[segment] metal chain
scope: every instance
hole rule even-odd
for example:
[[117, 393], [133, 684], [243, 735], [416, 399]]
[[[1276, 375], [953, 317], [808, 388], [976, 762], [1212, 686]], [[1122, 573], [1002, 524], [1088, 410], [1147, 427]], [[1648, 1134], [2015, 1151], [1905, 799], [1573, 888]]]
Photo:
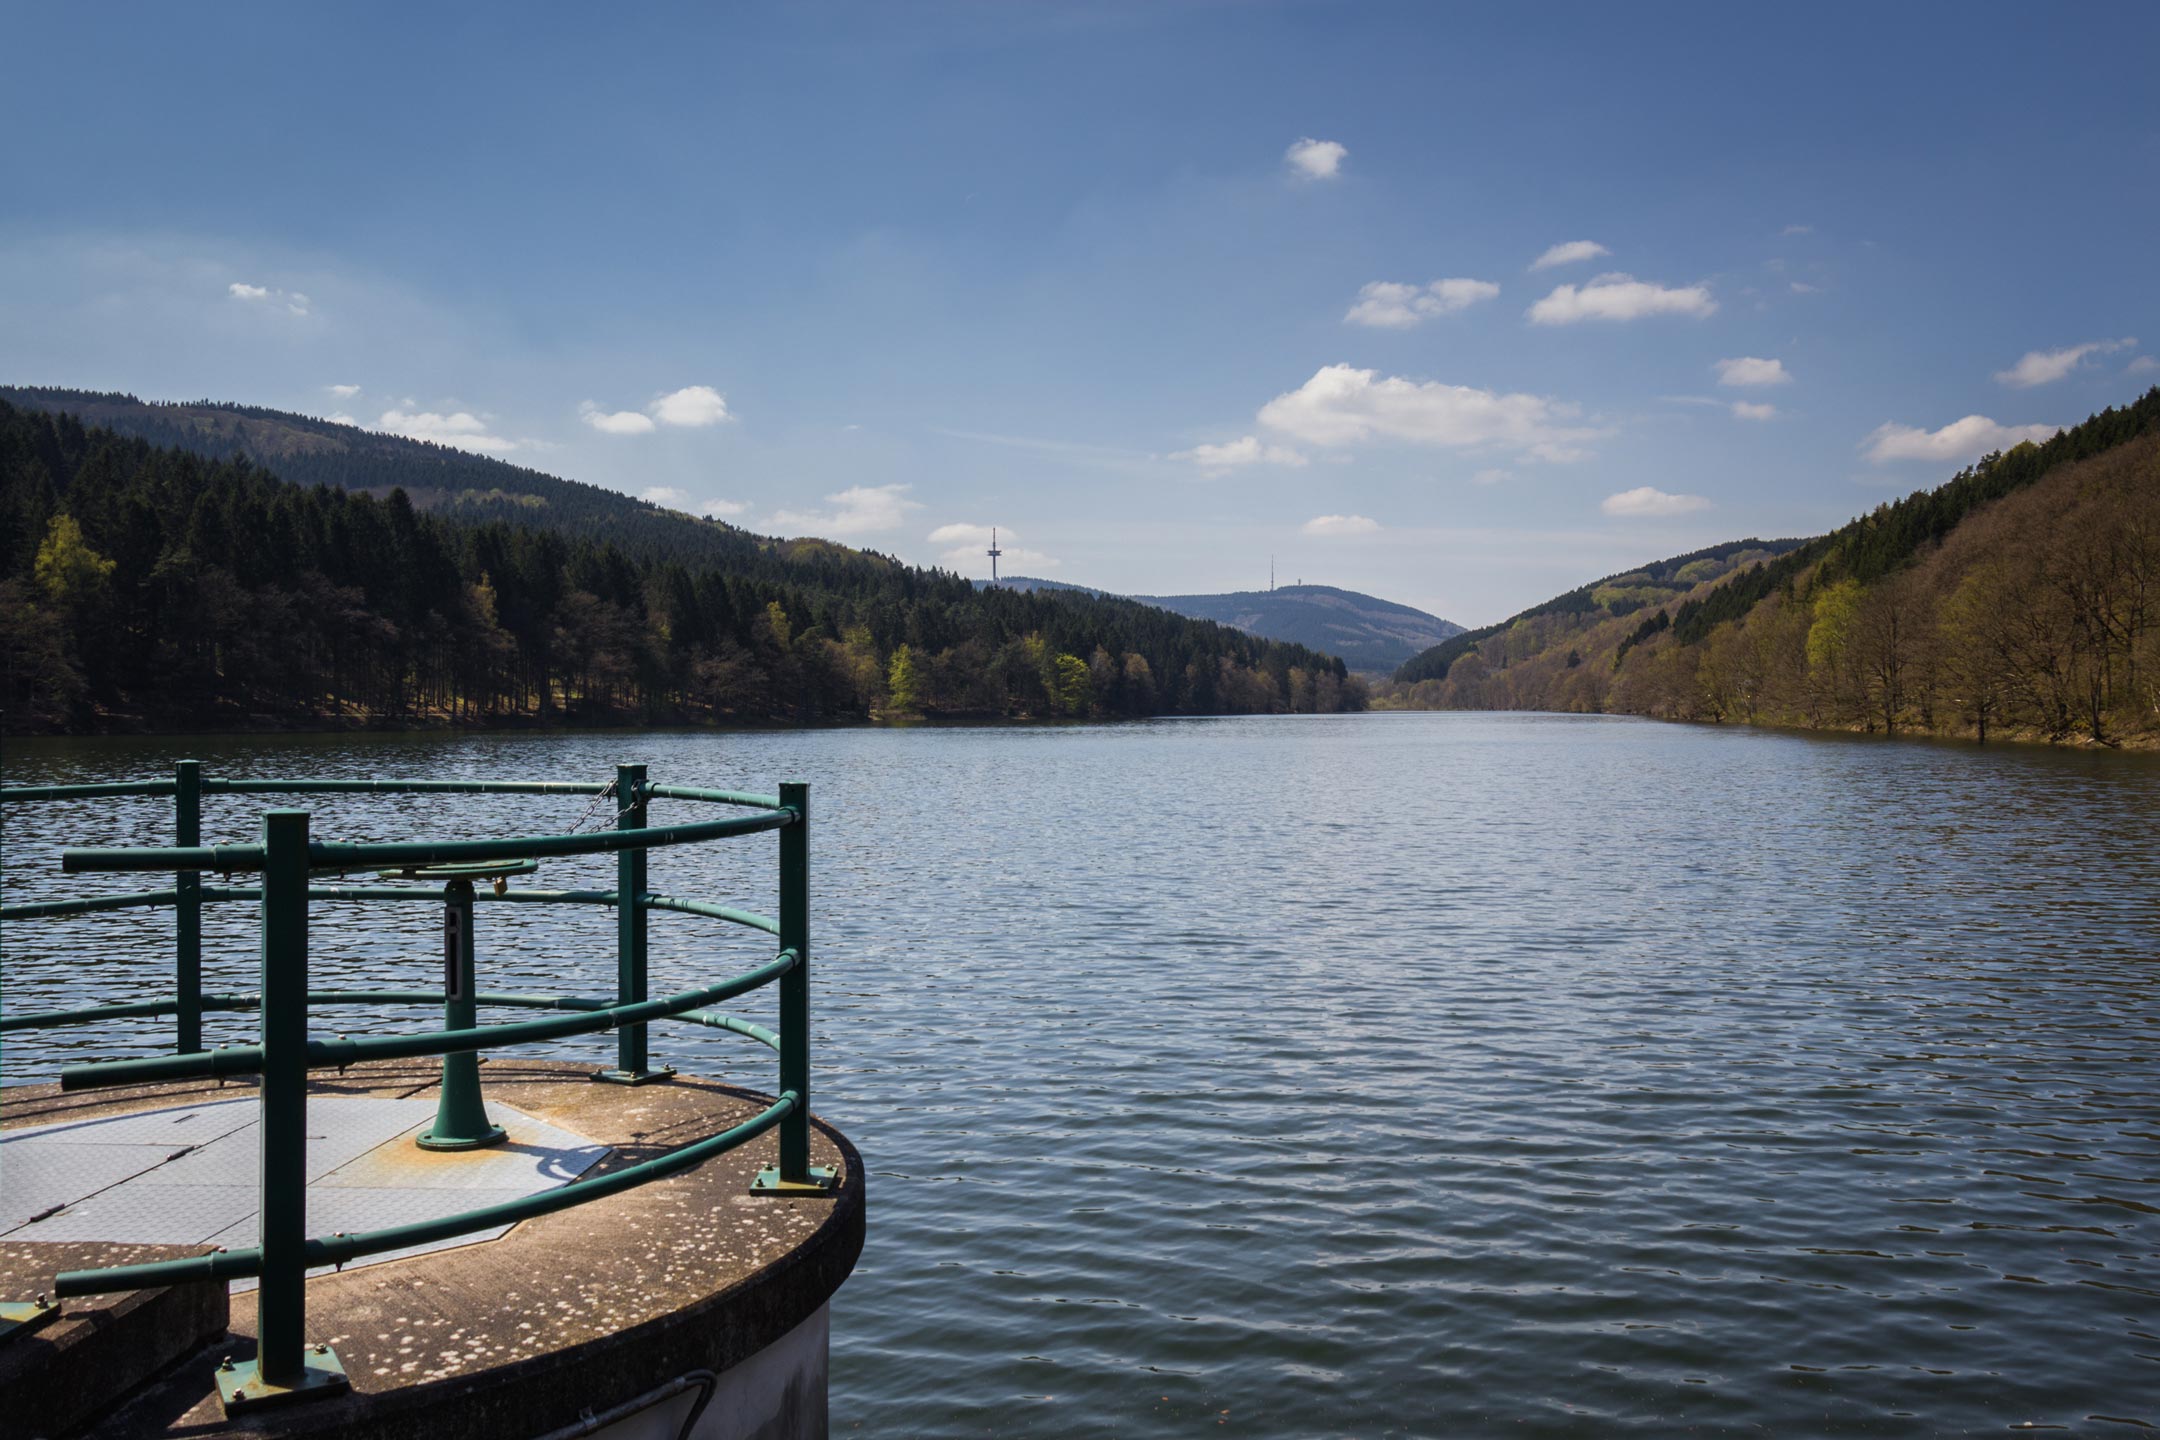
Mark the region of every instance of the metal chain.
[[[615, 795], [617, 788], [616, 781], [610, 781], [599, 792], [594, 795], [583, 812], [578, 815], [566, 833], [575, 834], [583, 832], [588, 822], [606, 801]], [[622, 812], [618, 811], [615, 818], [618, 822]]]

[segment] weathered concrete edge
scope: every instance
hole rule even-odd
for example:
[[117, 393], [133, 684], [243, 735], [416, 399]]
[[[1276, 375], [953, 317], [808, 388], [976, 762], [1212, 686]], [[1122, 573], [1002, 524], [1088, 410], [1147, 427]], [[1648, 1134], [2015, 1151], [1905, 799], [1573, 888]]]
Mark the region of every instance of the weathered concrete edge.
[[[230, 1320], [228, 1290], [223, 1283], [199, 1283], [124, 1292], [66, 1306], [60, 1318], [35, 1334], [10, 1337], [0, 1348], [0, 1440], [24, 1440], [72, 1431], [96, 1421], [137, 1389], [226, 1335]], [[49, 1293], [52, 1273], [101, 1259], [115, 1247], [96, 1243], [50, 1244], [54, 1262], [38, 1271], [37, 1283]], [[199, 1253], [207, 1247], [124, 1246], [129, 1262]]]
[[[588, 1411], [599, 1411], [653, 1390], [685, 1372], [704, 1369], [724, 1373], [787, 1335], [835, 1295], [860, 1257], [866, 1230], [866, 1178], [860, 1154], [844, 1135], [812, 1114], [812, 1124], [839, 1152], [844, 1162], [841, 1188], [831, 1199], [769, 1199], [758, 1203], [830, 1205], [829, 1213], [810, 1237], [742, 1281], [674, 1312], [574, 1347], [457, 1377], [264, 1414], [247, 1427], [274, 1436], [351, 1435], [373, 1440], [433, 1440], [446, 1434], [516, 1437], [543, 1434]], [[217, 1355], [252, 1351], [245, 1344], [206, 1351], [184, 1369], [209, 1390]]]

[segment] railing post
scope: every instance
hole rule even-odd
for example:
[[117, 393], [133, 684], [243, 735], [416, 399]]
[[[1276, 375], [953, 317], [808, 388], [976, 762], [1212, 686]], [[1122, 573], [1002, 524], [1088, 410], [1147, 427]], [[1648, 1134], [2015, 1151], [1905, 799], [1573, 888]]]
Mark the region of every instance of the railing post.
[[[479, 1054], [469, 1051], [443, 1056], [437, 1116], [432, 1126], [414, 1140], [420, 1148], [431, 1150], [471, 1150], [499, 1143], [507, 1138], [505, 1130], [491, 1122], [486, 1114], [479, 1074]], [[469, 878], [454, 878], [445, 885], [443, 920], [444, 982], [444, 1029], [469, 1030], [477, 1024], [473, 884]]]
[[795, 964], [779, 980], [779, 1080], [782, 1093], [792, 1092], [798, 1102], [777, 1128], [779, 1165], [761, 1170], [751, 1186], [754, 1192], [779, 1194], [824, 1193], [835, 1184], [830, 1168], [809, 1166], [810, 1109], [809, 938], [809, 801], [807, 784], [790, 782], [780, 785], [781, 805], [794, 813], [793, 822], [779, 830], [779, 939], [782, 949], [795, 953]]
[[305, 1346], [306, 1157], [309, 814], [303, 811], [271, 811], [264, 816], [261, 921], [261, 1068], [259, 1111], [259, 1243], [261, 1263], [257, 1301], [258, 1351], [252, 1363], [221, 1366], [217, 1382], [228, 1412], [276, 1400], [334, 1393], [347, 1387], [343, 1370], [326, 1346]]
[[[202, 1051], [201, 954], [201, 873], [183, 870], [177, 874], [175, 987], [177, 1006], [177, 1052], [194, 1053]], [[175, 844], [181, 848], [200, 846], [200, 761], [183, 759], [175, 764]]]
[[[617, 917], [618, 979], [617, 1004], [637, 1003], [647, 999], [647, 939], [648, 913], [642, 902], [648, 888], [647, 852], [640, 849], [617, 851]], [[617, 1032], [618, 1052], [616, 1068], [595, 1073], [594, 1079], [634, 1085], [670, 1078], [673, 1068], [656, 1072], [648, 1068], [647, 1028], [643, 1023], [621, 1027]], [[615, 786], [618, 830], [644, 829], [647, 825], [646, 767], [641, 764], [619, 764]]]

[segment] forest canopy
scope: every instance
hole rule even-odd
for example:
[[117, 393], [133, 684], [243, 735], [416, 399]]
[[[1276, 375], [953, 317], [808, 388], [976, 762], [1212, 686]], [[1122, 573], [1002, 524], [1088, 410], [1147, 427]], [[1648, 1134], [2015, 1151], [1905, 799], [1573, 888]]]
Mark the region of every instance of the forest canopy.
[[[1777, 542], [1775, 555], [1729, 553], [1717, 569], [1626, 609], [1599, 601], [1606, 592], [1631, 596], [1633, 576], [1613, 578], [1430, 650], [1400, 668], [1379, 702], [1402, 707], [1608, 711], [1681, 719], [1974, 736], [2004, 735], [2095, 744], [2160, 743], [2160, 388], [2048, 439], [1985, 457], [1933, 490], [1917, 492], [1804, 544]], [[1645, 574], [1686, 581], [1701, 552], [1646, 568]]]
[[[894, 714], [1048, 718], [1362, 709], [1365, 688], [1337, 658], [1134, 603], [1071, 592], [979, 591], [963, 578], [818, 541], [773, 541], [532, 472], [501, 502], [435, 483], [436, 508], [419, 508], [397, 478], [491, 480], [511, 466], [469, 471], [452, 452], [415, 471], [395, 447], [363, 448], [339, 478], [367, 484], [293, 484], [234, 445], [218, 457], [86, 425], [69, 413], [0, 403], [0, 722], [9, 732], [273, 725], [600, 723], [836, 723]], [[533, 513], [585, 508], [584, 524], [537, 524]], [[331, 460], [278, 460], [329, 474]]]

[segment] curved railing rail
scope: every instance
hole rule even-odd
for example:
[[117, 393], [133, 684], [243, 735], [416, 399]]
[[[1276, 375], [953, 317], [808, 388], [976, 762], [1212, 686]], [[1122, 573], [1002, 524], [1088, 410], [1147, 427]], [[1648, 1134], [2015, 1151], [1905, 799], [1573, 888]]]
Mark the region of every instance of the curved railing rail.
[[[260, 1278], [258, 1359], [220, 1379], [228, 1404], [342, 1388], [342, 1372], [326, 1348], [304, 1345], [306, 1269], [438, 1241], [566, 1209], [672, 1175], [777, 1129], [780, 1163], [761, 1171], [752, 1189], [774, 1196], [821, 1192], [833, 1178], [809, 1165], [808, 788], [789, 783], [776, 796], [648, 783], [643, 765], [620, 765], [613, 783], [428, 780], [258, 780], [204, 776], [197, 761], [180, 761], [171, 780], [0, 788], [0, 803], [172, 796], [175, 846], [67, 849], [61, 857], [65, 873], [174, 873], [172, 888], [0, 906], [0, 922], [169, 906], [176, 911], [174, 985], [170, 997], [5, 1016], [0, 1032], [173, 1015], [177, 1028], [175, 1054], [66, 1066], [63, 1090], [246, 1075], [261, 1076], [261, 1244], [193, 1258], [61, 1273], [55, 1290], [65, 1297], [199, 1280]], [[672, 1076], [649, 1065], [647, 1025], [673, 1019], [742, 1035], [777, 1052], [779, 1080], [772, 1103], [748, 1121], [654, 1159], [479, 1210], [380, 1230], [310, 1238], [304, 1233], [306, 1072], [372, 1061], [441, 1057], [444, 1077], [436, 1122], [419, 1144], [461, 1150], [502, 1138], [486, 1117], [477, 1070], [479, 1051], [614, 1030], [618, 1063], [594, 1078], [635, 1085]], [[343, 793], [583, 795], [616, 802], [613, 829], [527, 836], [359, 843], [314, 840], [306, 811], [267, 811], [258, 845], [202, 845], [200, 804], [204, 795], [295, 795]], [[612, 908], [617, 918], [617, 994], [610, 998], [477, 991], [472, 920], [476, 903], [573, 904]], [[434, 902], [445, 907], [445, 968], [443, 989], [314, 990], [308, 983], [309, 901]], [[779, 831], [779, 914], [776, 919], [717, 903], [649, 892], [645, 866], [649, 850]], [[656, 998], [647, 997], [647, 916], [656, 909], [718, 920], [774, 935], [780, 947], [770, 960], [716, 983]], [[259, 994], [206, 993], [202, 988], [201, 907], [228, 902], [260, 906], [262, 982]], [[414, 1034], [309, 1039], [306, 1022], [313, 1006], [442, 1004], [444, 1029]], [[475, 888], [472, 879], [523, 871], [540, 858], [615, 854], [615, 889], [544, 891]], [[260, 1043], [204, 1049], [205, 1012], [260, 1012]], [[777, 981], [778, 1029], [707, 1009]], [[755, 813], [665, 825], [648, 823], [653, 799], [727, 805]], [[441, 889], [319, 882], [357, 870], [445, 881]], [[479, 1025], [480, 1007], [568, 1012], [542, 1018]], [[228, 883], [233, 875], [259, 875], [252, 887]]]

